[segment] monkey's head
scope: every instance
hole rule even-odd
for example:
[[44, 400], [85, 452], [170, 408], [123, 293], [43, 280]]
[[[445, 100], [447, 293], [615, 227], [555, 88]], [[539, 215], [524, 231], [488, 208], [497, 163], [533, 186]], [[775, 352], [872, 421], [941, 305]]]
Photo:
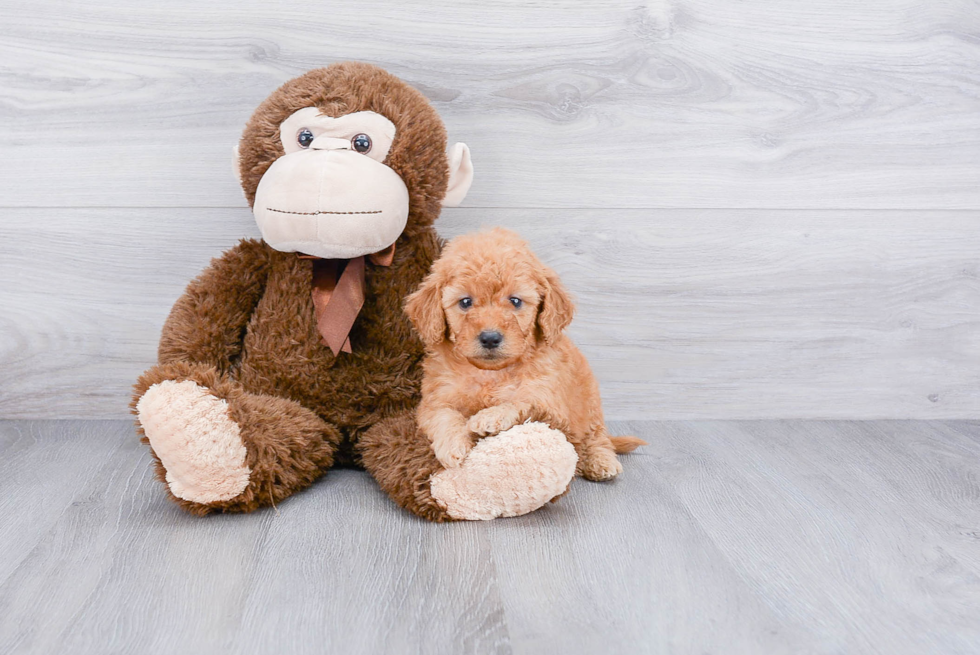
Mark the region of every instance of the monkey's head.
[[259, 106], [247, 125], [237, 151], [237, 172], [265, 242], [278, 251], [303, 253], [325, 258], [351, 258], [384, 250], [402, 235], [430, 226], [442, 207], [459, 205], [469, 188], [473, 173], [468, 148], [459, 142], [447, 153], [445, 129], [439, 117], [422, 94], [380, 68], [362, 63], [343, 63], [315, 70], [284, 84]]

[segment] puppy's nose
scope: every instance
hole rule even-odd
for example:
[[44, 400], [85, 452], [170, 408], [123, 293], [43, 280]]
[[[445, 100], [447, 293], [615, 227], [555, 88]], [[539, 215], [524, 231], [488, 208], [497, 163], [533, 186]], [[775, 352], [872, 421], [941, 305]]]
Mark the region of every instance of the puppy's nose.
[[480, 333], [478, 338], [482, 346], [487, 349], [496, 349], [503, 342], [503, 335], [497, 331], [485, 330]]

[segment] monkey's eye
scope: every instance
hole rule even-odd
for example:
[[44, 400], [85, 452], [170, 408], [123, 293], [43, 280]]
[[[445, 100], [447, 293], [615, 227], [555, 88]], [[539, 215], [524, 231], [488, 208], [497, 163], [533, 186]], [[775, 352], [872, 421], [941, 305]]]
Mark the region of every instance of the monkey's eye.
[[513, 308], [520, 309], [523, 305], [523, 300], [517, 297], [513, 296], [509, 298], [510, 303], [515, 307]]
[[371, 150], [372, 145], [372, 141], [368, 135], [362, 133], [357, 135], [352, 138], [351, 143], [354, 150], [360, 153], [365, 154]]
[[469, 297], [465, 297], [460, 299], [458, 303], [459, 307], [464, 310], [469, 309], [473, 304], [473, 300]]
[[307, 128], [303, 128], [298, 132], [297, 137], [297, 141], [299, 145], [303, 148], [308, 148], [312, 143], [314, 139], [313, 133]]

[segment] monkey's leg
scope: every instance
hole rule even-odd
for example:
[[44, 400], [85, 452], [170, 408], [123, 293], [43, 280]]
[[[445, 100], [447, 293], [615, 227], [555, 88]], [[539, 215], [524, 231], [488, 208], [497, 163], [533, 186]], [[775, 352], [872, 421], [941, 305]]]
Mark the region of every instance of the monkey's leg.
[[563, 434], [542, 423], [531, 423], [519, 425], [497, 435], [479, 440], [459, 467], [446, 469], [436, 460], [427, 437], [417, 428], [413, 412], [379, 422], [362, 436], [357, 445], [364, 466], [394, 501], [422, 518], [434, 521], [459, 520], [486, 520], [503, 516], [517, 516], [531, 512], [564, 493], [574, 475], [577, 459], [574, 449]]
[[331, 466], [340, 437], [338, 430], [298, 403], [283, 398], [248, 393], [237, 383], [208, 366], [184, 362], [172, 362], [151, 368], [136, 383], [132, 405], [146, 442], [151, 446], [158, 475], [175, 501], [190, 512], [201, 515], [216, 511], [249, 511], [278, 502], [307, 487]]

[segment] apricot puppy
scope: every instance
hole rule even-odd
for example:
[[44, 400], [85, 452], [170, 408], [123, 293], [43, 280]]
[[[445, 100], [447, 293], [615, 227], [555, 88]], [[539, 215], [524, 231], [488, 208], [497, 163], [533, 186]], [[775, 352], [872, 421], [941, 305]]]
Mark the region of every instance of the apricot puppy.
[[421, 402], [417, 411], [419, 426], [430, 438], [436, 458], [447, 468], [459, 466], [477, 438], [497, 434], [527, 420], [540, 421], [564, 432], [579, 456], [577, 473], [591, 480], [610, 480], [623, 470], [615, 454], [629, 452], [646, 442], [634, 437], [610, 437], [605, 428], [598, 385], [584, 356], [563, 332], [572, 319], [574, 306], [556, 273], [542, 264], [517, 234], [499, 227], [490, 231], [453, 238], [417, 291], [406, 300], [406, 312], [426, 345]]

